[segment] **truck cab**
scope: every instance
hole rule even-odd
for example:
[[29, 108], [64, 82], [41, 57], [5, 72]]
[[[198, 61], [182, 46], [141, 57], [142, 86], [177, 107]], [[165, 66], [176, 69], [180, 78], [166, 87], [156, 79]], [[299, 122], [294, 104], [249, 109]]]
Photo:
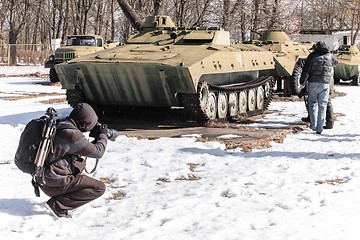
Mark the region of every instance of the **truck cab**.
[[92, 53], [116, 46], [118, 44], [111, 42], [105, 43], [102, 37], [97, 35], [70, 35], [66, 37], [64, 45], [56, 49], [54, 55], [50, 55], [45, 64], [45, 68], [50, 68], [50, 82], [58, 82], [59, 80], [56, 73], [54, 66], [61, 63], [68, 61], [72, 59]]

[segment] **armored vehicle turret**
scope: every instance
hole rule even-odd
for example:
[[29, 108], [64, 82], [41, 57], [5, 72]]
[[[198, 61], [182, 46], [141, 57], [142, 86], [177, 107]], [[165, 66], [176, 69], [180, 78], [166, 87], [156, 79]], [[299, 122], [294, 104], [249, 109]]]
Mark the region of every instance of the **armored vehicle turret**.
[[260, 76], [261, 71], [275, 71], [273, 53], [254, 45], [230, 44], [229, 32], [216, 27], [176, 27], [169, 16], [148, 16], [141, 27], [133, 32], [125, 45], [87, 55], [55, 66], [59, 78], [63, 88], [67, 90], [67, 100], [71, 106], [80, 101], [85, 101], [106, 113], [117, 110], [151, 107], [172, 108], [183, 108], [188, 117], [197, 121], [236, 118], [241, 115], [262, 113], [269, 106], [273, 93], [274, 81], [272, 77]]

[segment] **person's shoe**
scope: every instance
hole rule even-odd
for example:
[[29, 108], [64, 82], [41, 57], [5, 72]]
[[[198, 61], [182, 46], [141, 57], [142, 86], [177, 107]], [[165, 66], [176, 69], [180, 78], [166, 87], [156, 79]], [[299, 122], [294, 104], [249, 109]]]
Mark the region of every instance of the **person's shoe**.
[[324, 127], [323, 125], [323, 129], [332, 129], [334, 127], [325, 125]]
[[308, 117], [304, 117], [300, 119], [304, 122], [310, 122], [310, 120], [309, 116]]
[[50, 199], [46, 202], [45, 207], [45, 208], [51, 212], [55, 219], [64, 218], [71, 218], [71, 216], [68, 212], [67, 210], [61, 210], [52, 199]]
[[316, 131], [316, 134], [321, 134], [323, 132]]

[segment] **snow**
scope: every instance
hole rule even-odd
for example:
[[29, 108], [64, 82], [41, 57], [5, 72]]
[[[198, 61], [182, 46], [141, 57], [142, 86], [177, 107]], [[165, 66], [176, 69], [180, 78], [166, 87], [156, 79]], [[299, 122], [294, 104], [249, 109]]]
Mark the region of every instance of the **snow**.
[[[302, 239], [358, 239], [358, 228], [360, 221], [360, 155], [359, 150], [360, 136], [358, 103], [360, 88], [348, 86], [336, 86], [337, 91], [346, 93], [346, 96], [332, 99], [337, 116], [334, 129], [325, 131], [320, 136], [308, 129], [287, 135], [283, 143], [271, 142], [270, 148], [244, 153], [240, 149], [226, 150], [225, 145], [217, 142], [197, 142], [198, 134], [185, 135], [180, 138], [138, 139], [122, 135], [114, 142], [109, 142], [107, 151], [92, 177], [108, 179], [107, 190], [103, 196], [73, 212], [73, 218], [55, 220], [43, 207], [48, 198], [43, 192], [40, 198], [35, 197], [29, 176], [16, 168], [12, 161], [22, 129], [29, 120], [43, 114], [46, 109], [51, 106], [58, 110], [60, 116], [66, 116], [72, 109], [66, 104], [44, 104], [41, 97], [10, 101], [0, 99], [0, 148], [1, 191], [0, 204], [0, 239], [84, 239], [169, 240], [206, 239], [210, 240], [227, 239]], [[297, 122], [305, 115], [304, 102], [272, 102], [270, 108], [274, 112], [249, 125], [253, 127], [280, 127]], [[60, 86], [49, 86], [37, 84], [49, 80], [21, 77], [1, 77], [0, 82], [0, 97], [27, 92], [35, 93], [46, 92], [64, 93]], [[9, 67], [0, 67], [1, 74], [12, 71]], [[40, 71], [30, 67], [23, 67], [20, 71]], [[232, 138], [240, 136], [229, 134], [221, 138]], [[90, 159], [88, 166], [90, 170], [94, 162]]]
[[49, 68], [44, 68], [43, 66], [37, 65], [30, 65], [24, 66], [20, 65], [18, 66], [0, 66], [0, 74], [7, 75], [5, 76], [13, 75], [32, 74], [40, 73], [41, 74], [48, 74], [49, 72]]

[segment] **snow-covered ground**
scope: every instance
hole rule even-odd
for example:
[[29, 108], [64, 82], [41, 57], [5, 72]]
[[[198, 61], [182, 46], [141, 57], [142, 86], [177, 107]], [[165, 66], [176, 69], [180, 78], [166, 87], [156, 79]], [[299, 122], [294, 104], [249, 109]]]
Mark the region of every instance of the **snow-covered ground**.
[[[348, 95], [333, 100], [335, 112], [340, 113], [335, 122], [335, 128], [318, 135], [308, 129], [295, 134], [289, 134], [282, 143], [271, 142], [271, 148], [245, 153], [239, 149], [226, 150], [224, 145], [217, 142], [196, 142], [196, 136], [188, 135], [178, 138], [162, 138], [154, 140], [130, 138], [120, 135], [115, 142], [109, 142], [108, 149], [93, 177], [107, 179], [107, 191], [102, 197], [74, 211], [72, 219], [60, 219], [55, 221], [43, 207], [48, 198], [44, 193], [38, 199], [34, 195], [29, 176], [19, 171], [12, 161], [22, 129], [30, 119], [42, 115], [49, 105], [56, 108], [61, 116], [65, 116], [72, 110], [65, 104], [43, 104], [44, 97], [9, 101], [0, 99], [0, 163], [1, 196], [0, 201], [0, 239], [67, 239], [106, 240], [110, 239], [153, 240], [221, 239], [258, 240], [272, 239], [277, 240], [293, 239], [305, 240], [358, 239], [358, 228], [360, 221], [360, 130], [359, 126], [360, 112], [357, 105], [360, 99], [360, 88], [342, 86], [335, 89]], [[269, 124], [280, 125], [299, 121], [305, 114], [304, 103], [300, 102], [273, 102], [270, 107], [274, 112], [257, 121], [251, 126], [258, 127]], [[0, 78], [0, 97], [23, 93], [54, 92], [64, 94], [60, 86], [49, 86], [36, 84], [47, 80], [32, 78]], [[9, 68], [0, 67], [0, 73], [10, 72]], [[32, 72], [35, 68], [24, 68], [20, 71]], [[94, 161], [89, 159], [90, 169]], [[62, 97], [58, 95], [46, 98]]]
[[8, 75], [6, 76], [13, 75], [34, 74], [38, 73], [43, 74], [48, 74], [49, 72], [49, 68], [44, 68], [44, 66], [38, 65], [29, 65], [27, 66], [0, 66], [0, 75]]

